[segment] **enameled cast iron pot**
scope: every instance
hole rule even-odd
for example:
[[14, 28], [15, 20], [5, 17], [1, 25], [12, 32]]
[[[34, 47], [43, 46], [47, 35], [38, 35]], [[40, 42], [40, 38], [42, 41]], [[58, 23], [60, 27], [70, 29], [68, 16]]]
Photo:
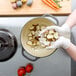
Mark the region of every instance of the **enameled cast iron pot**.
[[[21, 33], [21, 37], [22, 49], [22, 55], [29, 60], [34, 61], [35, 61], [40, 58], [48, 56], [54, 53], [56, 49], [55, 49], [45, 50], [47, 49], [40, 47], [42, 46], [39, 46], [35, 48], [32, 47], [26, 44], [26, 43], [28, 40], [28, 35], [30, 31], [29, 32], [29, 28], [33, 25], [31, 24], [37, 24], [49, 26], [54, 25], [59, 25], [59, 23], [57, 19], [53, 16], [48, 14], [46, 14], [40, 17], [35, 18], [26, 23], [22, 29]], [[47, 19], [47, 17], [48, 17], [48, 18]], [[49, 20], [49, 18], [50, 18], [50, 19]]]

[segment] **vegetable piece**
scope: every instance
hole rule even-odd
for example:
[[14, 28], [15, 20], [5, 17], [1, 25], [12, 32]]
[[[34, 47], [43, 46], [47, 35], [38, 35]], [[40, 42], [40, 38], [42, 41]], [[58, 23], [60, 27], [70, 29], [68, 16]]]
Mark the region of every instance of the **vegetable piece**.
[[17, 3], [17, 7], [21, 7], [22, 5], [22, 1], [17, 1], [16, 5]]
[[35, 32], [33, 31], [30, 32], [32, 33], [30, 34], [35, 35]]
[[53, 0], [58, 6], [59, 8], [63, 7], [59, 4], [57, 3], [61, 2], [57, 0]]
[[28, 45], [32, 46], [32, 41], [28, 41], [27, 44]]
[[10, 3], [15, 3], [17, 1], [15, 0], [9, 0], [12, 2]]
[[50, 29], [49, 34], [54, 34], [54, 32], [55, 31], [51, 30]]
[[25, 68], [21, 67], [22, 68], [19, 68], [17, 72], [18, 74], [18, 76], [24, 76], [26, 73]]
[[28, 37], [28, 40], [32, 40], [33, 38], [32, 37]]
[[30, 63], [26, 65], [25, 69], [27, 73], [31, 73], [33, 70], [33, 64]]
[[30, 34], [29, 32], [28, 36], [32, 36], [31, 32]]
[[49, 34], [47, 35], [47, 39], [52, 39], [53, 37], [53, 35]]
[[56, 10], [58, 9], [54, 7], [49, 3], [46, 1], [48, 0], [42, 0], [45, 4], [52, 8], [52, 9]]
[[24, 3], [28, 1], [27, 0], [21, 0], [23, 4]]
[[40, 27], [38, 26], [35, 28], [38, 30], [40, 30]]
[[47, 0], [48, 4], [49, 3], [54, 7], [58, 9], [59, 9], [58, 5], [52, 0]]
[[57, 10], [60, 8], [59, 4], [57, 3], [53, 0], [42, 0], [45, 4], [52, 8], [52, 9]]
[[58, 32], [54, 33], [54, 38], [57, 39], [58, 39], [58, 33], [56, 33]]
[[30, 26], [30, 30], [33, 30], [34, 29], [33, 25], [31, 28]]
[[31, 6], [33, 2], [33, 0], [27, 0], [26, 4], [27, 6]]
[[38, 46], [40, 44], [38, 40], [37, 43]]
[[32, 45], [37, 46], [37, 41], [36, 40], [32, 40]]

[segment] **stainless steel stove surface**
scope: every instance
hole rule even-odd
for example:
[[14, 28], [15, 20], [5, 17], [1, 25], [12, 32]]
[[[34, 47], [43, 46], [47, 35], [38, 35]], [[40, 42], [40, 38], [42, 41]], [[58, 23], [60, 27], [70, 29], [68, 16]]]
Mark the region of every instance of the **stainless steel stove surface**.
[[[30, 61], [23, 57], [22, 54], [22, 48], [20, 40], [20, 36], [21, 30], [25, 23], [31, 19], [33, 18], [31, 17], [13, 17], [15, 18], [11, 17], [12, 18], [8, 17], [6, 18], [0, 18], [0, 30], [1, 28], [6, 29], [13, 33], [17, 39], [18, 46], [17, 51], [13, 57], [9, 60], [4, 62], [0, 62], [0, 76], [17, 76], [17, 70], [20, 66], [24, 66], [28, 63], [30, 62], [34, 64], [34, 70], [31, 74], [30, 76], [71, 76], [71, 60], [67, 53], [65, 52], [63, 51], [65, 50], [59, 49], [55, 52], [55, 53], [48, 57], [44, 58], [42, 58], [38, 60], [35, 62]], [[65, 22], [64, 21], [64, 19], [67, 17], [58, 17], [59, 20], [61, 20], [60, 23], [60, 25]]]

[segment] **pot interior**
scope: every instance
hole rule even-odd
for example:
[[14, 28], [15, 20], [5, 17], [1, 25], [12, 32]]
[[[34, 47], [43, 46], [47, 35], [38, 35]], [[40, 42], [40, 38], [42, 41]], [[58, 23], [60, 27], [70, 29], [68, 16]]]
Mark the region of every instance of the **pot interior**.
[[21, 35], [21, 41], [22, 45], [25, 50], [26, 51], [30, 54], [37, 57], [44, 57], [49, 55], [53, 53], [56, 49], [53, 49], [47, 50], [43, 47], [41, 45], [35, 46], [31, 46], [27, 45], [28, 37], [28, 35], [30, 32], [29, 28], [32, 27], [33, 24], [39, 24], [39, 26], [44, 26], [42, 25], [50, 26], [55, 25], [54, 22], [53, 22], [50, 20], [46, 18], [36, 18], [32, 20], [31, 20], [25, 24], [22, 30]]

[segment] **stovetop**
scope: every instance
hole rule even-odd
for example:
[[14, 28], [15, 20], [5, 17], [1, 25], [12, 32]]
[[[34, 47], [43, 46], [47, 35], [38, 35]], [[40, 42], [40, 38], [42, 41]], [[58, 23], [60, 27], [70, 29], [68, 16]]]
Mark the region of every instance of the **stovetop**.
[[5, 29], [0, 29], [0, 62], [3, 62], [8, 60], [12, 57], [13, 57], [16, 52], [17, 48], [17, 42], [16, 37], [13, 35], [14, 34], [9, 31]]
[[[30, 61], [23, 57], [22, 52], [22, 48], [21, 44], [20, 37], [21, 30], [25, 23], [34, 17], [29, 17], [29, 18], [27, 17], [23, 18], [25, 17], [17, 18], [19, 17], [15, 18], [9, 18], [11, 17], [7, 18], [9, 17], [5, 18], [0, 18], [0, 28], [6, 29], [12, 32], [15, 36], [17, 40], [18, 46], [16, 54], [9, 60], [4, 62], [0, 62], [0, 76], [17, 76], [17, 69], [21, 66], [23, 66], [30, 62], [34, 64], [34, 70], [31, 74], [30, 76], [71, 76], [71, 60], [67, 53], [65, 52], [63, 51], [65, 50], [59, 49], [55, 52], [55, 53], [48, 57], [44, 58], [42, 58], [34, 62]], [[60, 24], [64, 22], [62, 21], [61, 21]], [[63, 19], [65, 19], [64, 16]], [[60, 19], [62, 18], [57, 18]]]

